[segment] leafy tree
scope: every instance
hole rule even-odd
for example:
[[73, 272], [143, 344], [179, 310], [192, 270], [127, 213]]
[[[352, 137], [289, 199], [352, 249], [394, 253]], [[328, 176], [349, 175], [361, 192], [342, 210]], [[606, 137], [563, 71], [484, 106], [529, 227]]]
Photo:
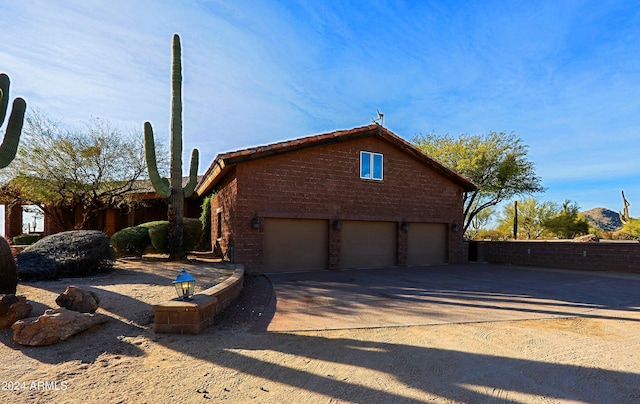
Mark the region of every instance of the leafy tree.
[[[133, 134], [127, 136], [103, 119], [95, 118], [86, 123], [83, 129], [69, 128], [36, 112], [27, 116], [23, 136], [23, 141], [13, 164], [7, 169], [3, 189], [5, 197], [21, 203], [37, 205], [59, 227], [66, 230], [85, 228], [88, 222], [107, 207], [125, 207], [133, 203], [131, 192], [141, 189], [140, 181], [146, 173], [143, 142]], [[70, 211], [83, 213], [76, 217], [64, 213]]]
[[465, 218], [463, 230], [467, 232], [473, 220], [479, 213], [488, 208], [497, 205], [518, 195], [539, 192], [543, 191], [540, 178], [536, 175], [533, 163], [527, 159], [527, 148], [514, 133], [498, 132], [492, 132], [485, 135], [476, 135], [464, 134], [457, 138], [447, 135], [441, 136], [434, 134], [413, 138], [414, 144], [424, 152], [457, 172], [473, 181], [479, 188], [475, 191], [464, 193], [464, 210]]
[[579, 235], [583, 235], [589, 232], [589, 221], [579, 213], [579, 207], [576, 202], [572, 203], [570, 200], [566, 200], [558, 213], [544, 222], [544, 227], [552, 234], [563, 239], [571, 239]]
[[[557, 206], [551, 202], [540, 202], [534, 198], [528, 198], [518, 202], [518, 238], [531, 239], [538, 239], [544, 236], [546, 231], [545, 223], [550, 219], [557, 215]], [[498, 229], [501, 233], [513, 235], [513, 228], [515, 213], [515, 204], [508, 204], [503, 208], [503, 212], [499, 221]]]
[[479, 238], [480, 235], [485, 229], [491, 218], [494, 213], [494, 209], [490, 207], [481, 211], [472, 219], [468, 228], [465, 234], [468, 239], [474, 239]]

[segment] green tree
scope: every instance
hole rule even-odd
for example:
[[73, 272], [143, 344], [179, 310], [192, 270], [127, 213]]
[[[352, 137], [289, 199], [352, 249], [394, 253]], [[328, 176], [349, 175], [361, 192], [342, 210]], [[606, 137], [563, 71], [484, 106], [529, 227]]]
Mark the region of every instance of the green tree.
[[490, 220], [494, 213], [494, 208], [490, 207], [481, 211], [472, 219], [468, 228], [465, 234], [468, 239], [474, 239], [478, 238], [483, 232], [486, 228]]
[[572, 203], [570, 200], [566, 200], [563, 204], [562, 208], [558, 211], [556, 215], [545, 220], [544, 225], [545, 229], [555, 236], [564, 239], [571, 239], [577, 236], [587, 234], [589, 231], [589, 221], [579, 213], [579, 207], [576, 202]]
[[[534, 198], [528, 198], [518, 202], [517, 206], [518, 210], [518, 238], [529, 239], [537, 239], [544, 237], [546, 230], [545, 223], [551, 218], [557, 215], [558, 211], [557, 206], [551, 202], [540, 202]], [[498, 222], [498, 229], [501, 233], [513, 235], [513, 229], [515, 213], [515, 204], [508, 204], [504, 206], [502, 214]]]
[[475, 191], [464, 193], [464, 212], [465, 218], [463, 230], [467, 231], [473, 220], [479, 213], [488, 208], [497, 205], [518, 195], [539, 192], [543, 191], [540, 178], [536, 175], [533, 163], [527, 159], [527, 148], [514, 133], [498, 132], [492, 132], [485, 135], [476, 135], [464, 134], [457, 138], [447, 135], [441, 136], [434, 134], [413, 138], [414, 144], [428, 155], [473, 181], [479, 188]]
[[[125, 207], [133, 203], [132, 191], [141, 190], [141, 181], [146, 173], [143, 141], [132, 132], [128, 135], [113, 127], [107, 121], [97, 118], [92, 119], [81, 129], [67, 127], [44, 116], [35, 111], [27, 116], [23, 133], [23, 142], [13, 163], [4, 172], [4, 196], [20, 203], [37, 205], [56, 225], [66, 230], [85, 228], [88, 222], [107, 207]], [[82, 212], [82, 216], [72, 217], [63, 213], [70, 211]]]

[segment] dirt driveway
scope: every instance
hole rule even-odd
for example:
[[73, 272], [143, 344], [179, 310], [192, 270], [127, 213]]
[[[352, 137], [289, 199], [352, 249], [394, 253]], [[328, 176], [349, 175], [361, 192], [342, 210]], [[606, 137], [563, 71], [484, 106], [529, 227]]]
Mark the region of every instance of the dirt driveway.
[[[292, 275], [287, 281], [273, 277], [279, 307], [277, 313], [269, 310], [272, 287], [267, 277], [246, 277], [245, 290], [214, 327], [199, 335], [154, 335], [151, 305], [174, 294], [170, 284], [178, 270], [153, 261], [130, 263], [104, 278], [72, 280], [101, 294], [104, 305], [98, 310], [112, 319], [108, 322], [53, 347], [22, 347], [12, 342], [10, 330], [0, 330], [0, 403], [164, 403], [175, 402], [198, 403], [224, 402], [237, 403], [406, 403], [429, 402], [462, 403], [504, 402], [515, 403], [640, 403], [640, 275], [592, 274], [483, 266], [447, 266], [390, 274], [381, 269], [369, 272], [343, 271], [332, 275], [345, 277], [328, 284], [313, 278], [320, 274]], [[18, 293], [26, 295], [39, 311], [44, 310], [66, 286], [66, 281], [20, 284]], [[271, 327], [303, 329], [307, 331], [257, 331]], [[386, 287], [375, 286], [375, 277], [385, 280]], [[207, 279], [207, 273], [201, 272], [197, 279]], [[397, 325], [409, 321], [418, 325]]]
[[564, 318], [571, 317], [625, 319], [637, 318], [640, 305], [640, 278], [636, 275], [591, 273], [585, 272], [476, 264], [466, 265], [449, 265], [409, 268], [389, 268], [278, 274], [269, 274], [275, 293], [275, 312], [273, 318], [262, 322], [258, 328], [270, 331], [296, 331], [448, 324]]

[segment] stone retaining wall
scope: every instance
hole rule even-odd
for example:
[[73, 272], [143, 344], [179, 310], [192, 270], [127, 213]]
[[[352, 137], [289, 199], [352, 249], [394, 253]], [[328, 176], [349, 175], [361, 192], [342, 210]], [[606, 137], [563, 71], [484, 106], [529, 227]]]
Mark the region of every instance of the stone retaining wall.
[[214, 316], [223, 311], [240, 293], [243, 287], [244, 275], [244, 269], [243, 265], [237, 265], [233, 274], [220, 284], [194, 295], [190, 301], [184, 301], [175, 299], [152, 306], [155, 314], [155, 325], [154, 329], [156, 333], [189, 334], [197, 334], [214, 324]]

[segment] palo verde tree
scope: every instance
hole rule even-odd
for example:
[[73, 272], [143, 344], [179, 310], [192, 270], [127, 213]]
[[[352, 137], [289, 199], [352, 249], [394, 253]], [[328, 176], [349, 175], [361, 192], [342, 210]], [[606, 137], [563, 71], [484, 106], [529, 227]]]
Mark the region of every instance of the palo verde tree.
[[488, 208], [499, 204], [521, 194], [542, 192], [541, 179], [535, 174], [534, 165], [527, 157], [527, 148], [514, 133], [498, 132], [492, 132], [485, 135], [476, 135], [464, 134], [457, 138], [447, 135], [441, 136], [434, 134], [419, 136], [413, 139], [414, 144], [424, 152], [474, 182], [478, 186], [477, 190], [465, 193], [463, 197], [464, 201], [464, 212], [465, 216], [463, 230], [466, 232], [474, 219], [479, 213]]
[[183, 245], [183, 230], [184, 198], [190, 196], [194, 191], [197, 182], [198, 156], [198, 150], [194, 148], [191, 158], [189, 182], [183, 188], [182, 179], [182, 128], [182, 74], [180, 37], [174, 33], [172, 45], [172, 69], [171, 80], [172, 86], [171, 109], [171, 126], [170, 149], [171, 153], [170, 166], [170, 181], [160, 176], [157, 167], [154, 138], [152, 126], [149, 122], [144, 122], [145, 150], [146, 160], [150, 179], [158, 195], [169, 199], [168, 218], [169, 259], [173, 261], [186, 259], [186, 255]]
[[565, 200], [561, 208], [557, 209], [556, 214], [544, 222], [544, 226], [548, 232], [557, 237], [563, 239], [571, 239], [577, 236], [584, 235], [589, 232], [589, 221], [579, 213], [579, 207], [577, 203], [569, 200]]
[[[3, 140], [0, 146], [0, 168], [5, 168], [14, 160], [20, 139], [26, 108], [26, 103], [23, 99], [18, 97], [14, 100]], [[0, 239], [0, 294], [15, 294], [17, 286], [17, 272], [16, 263], [7, 240], [3, 236]], [[3, 124], [6, 116], [8, 106], [10, 81], [8, 76], [3, 73], [0, 76], [0, 128]]]
[[[547, 235], [546, 222], [558, 214], [557, 206], [551, 202], [541, 202], [534, 198], [527, 198], [517, 202], [517, 223], [518, 239], [525, 239], [529, 240], [543, 238]], [[511, 203], [504, 206], [502, 214], [498, 222], [498, 230], [503, 234], [509, 234], [513, 236], [514, 221], [516, 216], [516, 204]]]
[[87, 229], [91, 221], [107, 208], [126, 208], [133, 203], [132, 193], [141, 189], [141, 180], [145, 178], [144, 147], [142, 140], [132, 132], [127, 134], [115, 128], [106, 120], [95, 118], [85, 123], [83, 128], [68, 127], [45, 116], [37, 111], [27, 114], [22, 145], [13, 164], [3, 172], [3, 194], [22, 204], [38, 205], [46, 217], [62, 230]]

